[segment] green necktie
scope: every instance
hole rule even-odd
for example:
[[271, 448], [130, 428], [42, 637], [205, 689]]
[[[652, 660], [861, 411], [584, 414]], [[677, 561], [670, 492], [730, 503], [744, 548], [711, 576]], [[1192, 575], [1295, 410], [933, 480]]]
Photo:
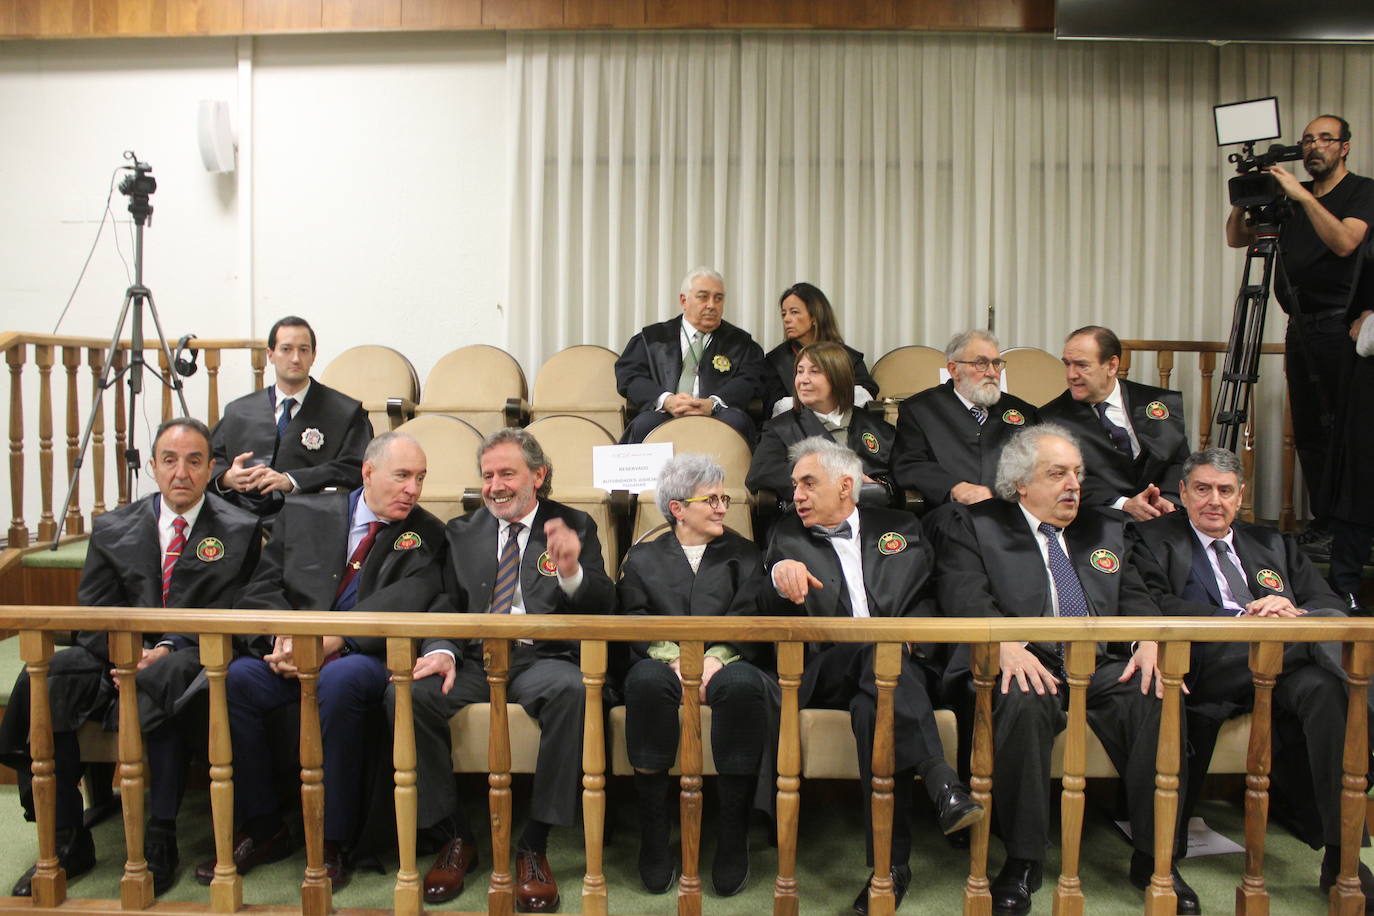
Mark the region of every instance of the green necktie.
[[694, 395], [694, 384], [702, 355], [701, 333], [695, 330], [691, 336], [689, 348], [683, 357], [682, 371], [679, 379], [677, 394]]

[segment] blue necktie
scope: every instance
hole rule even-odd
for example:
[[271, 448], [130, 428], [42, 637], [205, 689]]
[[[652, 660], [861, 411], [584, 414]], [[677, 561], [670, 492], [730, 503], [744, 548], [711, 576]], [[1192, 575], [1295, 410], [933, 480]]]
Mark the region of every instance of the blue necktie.
[[1134, 456], [1128, 431], [1122, 427], [1115, 424], [1107, 415], [1108, 404], [1104, 401], [1093, 406], [1099, 417], [1101, 423], [1116, 448], [1129, 458]]
[[277, 438], [279, 442], [284, 435], [287, 427], [291, 419], [292, 409], [295, 403], [295, 398], [289, 397], [283, 400], [279, 417], [276, 424], [277, 432]]
[[1057, 597], [1060, 617], [1085, 617], [1089, 615], [1087, 599], [1078, 576], [1069, 559], [1059, 543], [1057, 536], [1061, 529], [1048, 523], [1041, 523], [1037, 528], [1045, 537], [1048, 545], [1049, 567]]
[[988, 415], [987, 409], [978, 405], [976, 405], [969, 408], [969, 412], [980, 426], [984, 424]]

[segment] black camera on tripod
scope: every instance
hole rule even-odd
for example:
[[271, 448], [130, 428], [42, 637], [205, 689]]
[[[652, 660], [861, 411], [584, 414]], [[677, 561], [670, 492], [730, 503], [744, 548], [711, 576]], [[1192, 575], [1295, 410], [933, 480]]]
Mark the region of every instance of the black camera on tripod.
[[123, 153], [124, 158], [133, 161], [132, 174], [126, 175], [118, 187], [119, 191], [130, 199], [128, 209], [139, 225], [143, 225], [149, 218], [153, 211], [148, 199], [157, 189], [156, 179], [151, 175], [152, 167], [148, 163], [140, 161], [133, 150], [128, 150]]
[[1287, 215], [1290, 204], [1277, 179], [1266, 170], [1277, 163], [1302, 160], [1303, 156], [1301, 145], [1286, 146], [1274, 143], [1264, 152], [1255, 154], [1256, 142], [1280, 137], [1278, 105], [1275, 96], [1214, 107], [1218, 146], [1242, 143], [1242, 152], [1229, 154], [1228, 161], [1236, 164], [1238, 174], [1228, 181], [1230, 204], [1246, 209], [1250, 223], [1277, 224]]
[[1303, 153], [1300, 145], [1285, 146], [1273, 143], [1265, 153], [1254, 154], [1252, 140], [1244, 145], [1243, 152], [1230, 154], [1227, 160], [1236, 164], [1238, 174], [1229, 180], [1228, 187], [1231, 204], [1249, 210], [1263, 208], [1288, 201], [1276, 178], [1264, 170], [1277, 163], [1302, 160]]

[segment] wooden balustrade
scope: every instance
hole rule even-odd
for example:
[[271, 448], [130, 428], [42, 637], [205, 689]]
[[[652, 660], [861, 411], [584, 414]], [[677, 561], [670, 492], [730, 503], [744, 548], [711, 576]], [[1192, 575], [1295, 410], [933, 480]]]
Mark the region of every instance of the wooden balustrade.
[[[795, 876], [800, 748], [797, 697], [804, 642], [876, 642], [875, 679], [878, 690], [871, 801], [876, 871], [871, 893], [872, 912], [892, 913], [893, 896], [886, 870], [893, 812], [893, 697], [905, 641], [971, 643], [976, 694], [972, 751], [973, 793], [986, 807], [992, 804], [992, 693], [998, 680], [997, 643], [1011, 639], [1064, 643], [1070, 697], [1061, 809], [1062, 872], [1053, 893], [1053, 911], [1062, 916], [1084, 912], [1085, 894], [1079, 879], [1085, 769], [1086, 693], [1099, 643], [1158, 638], [1164, 691], [1156, 769], [1154, 873], [1143, 904], [1145, 914], [1173, 914], [1176, 901], [1169, 876], [1181, 765], [1182, 682], [1193, 641], [1251, 641], [1256, 698], [1246, 799], [1246, 863], [1236, 894], [1238, 912], [1257, 914], [1269, 911], [1262, 874], [1272, 687], [1281, 664], [1282, 641], [1343, 641], [1350, 699], [1343, 766], [1341, 870], [1329, 902], [1330, 915], [1364, 912], [1357, 874], [1368, 760], [1366, 691], [1374, 664], [1374, 620], [1327, 618], [1250, 621], [1214, 618], [960, 619], [691, 618], [391, 613], [264, 612], [103, 608], [112, 630], [111, 655], [120, 684], [120, 770], [128, 857], [119, 904], [124, 910], [149, 907], [152, 888], [142, 850], [142, 764], [134, 674], [141, 631], [198, 631], [210, 683], [210, 775], [217, 862], [210, 909], [227, 914], [242, 908], [241, 881], [233, 871], [230, 845], [232, 810], [225, 671], [230, 655], [229, 633], [293, 632], [301, 677], [301, 780], [307, 859], [299, 909], [303, 914], [328, 913], [332, 898], [322, 862], [323, 826], [320, 724], [315, 690], [324, 635], [385, 636], [388, 663], [397, 686], [394, 761], [400, 858], [395, 895], [396, 912], [420, 912], [414, 841], [416, 820], [415, 753], [409, 673], [414, 658], [413, 639], [441, 636], [482, 640], [492, 704], [488, 741], [492, 855], [488, 911], [511, 913], [511, 756], [506, 705], [510, 638], [580, 639], [586, 701], [583, 794], [587, 869], [583, 882], [583, 912], [605, 914], [610, 894], [602, 869], [605, 807], [604, 717], [601, 702], [609, 640], [677, 640], [683, 648], [684, 719], [680, 762], [684, 874], [697, 878], [679, 889], [679, 913], [699, 913], [702, 902], [696, 858], [700, 845], [701, 727], [697, 692], [706, 642], [747, 640], [777, 642], [783, 700], [778, 755], [778, 873], [774, 888], [774, 914], [796, 914], [800, 893]], [[56, 860], [53, 743], [46, 680], [55, 632], [88, 623], [90, 609], [0, 606], [0, 629], [19, 629], [21, 652], [31, 677], [33, 779], [39, 850], [32, 900], [37, 907], [56, 907], [66, 898], [65, 877]], [[963, 911], [969, 916], [991, 912], [987, 875], [989, 817], [974, 827]]]
[[[9, 434], [11, 517], [6, 546], [18, 549], [53, 538], [58, 528], [53, 499], [65, 497], [67, 486], [77, 472], [81, 437], [88, 415], [92, 420], [90, 444], [81, 466], [88, 471], [93, 502], [83, 514], [81, 479], [77, 474], [72, 504], [64, 515], [65, 534], [78, 536], [87, 530], [86, 521], [106, 512], [106, 472], [113, 472], [117, 481], [117, 506], [129, 501], [128, 481], [125, 473], [126, 449], [131, 440], [123, 385], [113, 385], [101, 399], [99, 391], [109, 339], [7, 332], [0, 335], [0, 345], [10, 371]], [[264, 341], [249, 339], [194, 339], [187, 347], [202, 354], [207, 376], [208, 396], [201, 417], [212, 426], [220, 416], [219, 376], [224, 351], [248, 350], [253, 391], [262, 388], [266, 361]], [[59, 349], [65, 382], [63, 430], [66, 450], [65, 475], [55, 483], [53, 370]], [[26, 441], [24, 371], [30, 361], [38, 372], [36, 442]], [[36, 468], [39, 494], [39, 515], [36, 532], [30, 532], [25, 515], [25, 471]], [[163, 388], [159, 420], [175, 415], [172, 391], [149, 377], [144, 385], [145, 397], [153, 397], [156, 388]], [[112, 408], [114, 419], [114, 450], [107, 467], [105, 415]], [[112, 369], [117, 372], [128, 364], [129, 341], [121, 341]], [[91, 378], [82, 380], [79, 371], [84, 349]], [[159, 351], [156, 362], [166, 371], [165, 359]], [[88, 403], [81, 393], [87, 387], [92, 394]], [[150, 341], [144, 349], [154, 351], [157, 341]]]

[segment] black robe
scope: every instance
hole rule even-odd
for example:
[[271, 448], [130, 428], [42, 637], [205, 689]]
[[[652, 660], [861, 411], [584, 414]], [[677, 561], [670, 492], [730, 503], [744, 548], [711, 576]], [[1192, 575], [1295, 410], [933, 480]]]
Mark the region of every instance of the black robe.
[[[795, 359], [801, 348], [792, 341], [785, 341], [766, 353], [765, 358], [770, 367], [765, 384], [766, 393], [764, 397], [765, 415], [770, 415], [773, 407], [779, 399], [795, 396]], [[878, 397], [879, 387], [867, 367], [863, 353], [845, 344], [845, 349], [850, 357], [856, 385], [864, 389], [873, 397]]]
[[[831, 437], [813, 410], [804, 407], [784, 412], [766, 422], [754, 453], [745, 484], [750, 490], [771, 489], [779, 498], [780, 502], [790, 503], [792, 494], [791, 473], [792, 464], [788, 458], [788, 449], [801, 440], [813, 436]], [[892, 498], [891, 466], [894, 454], [895, 430], [879, 417], [860, 409], [853, 409], [847, 432], [847, 446], [861, 458], [865, 474], [879, 483], [884, 491], [884, 504]]]
[[[617, 389], [635, 411], [653, 410], [659, 396], [665, 392], [676, 393], [682, 368], [681, 332], [684, 319], [679, 316], [644, 328], [630, 339], [616, 363]], [[766, 375], [769, 371], [761, 348], [747, 332], [724, 321], [712, 334], [710, 344], [705, 348], [698, 372], [698, 397], [718, 397], [729, 407], [747, 411], [752, 400], [763, 396]]]

